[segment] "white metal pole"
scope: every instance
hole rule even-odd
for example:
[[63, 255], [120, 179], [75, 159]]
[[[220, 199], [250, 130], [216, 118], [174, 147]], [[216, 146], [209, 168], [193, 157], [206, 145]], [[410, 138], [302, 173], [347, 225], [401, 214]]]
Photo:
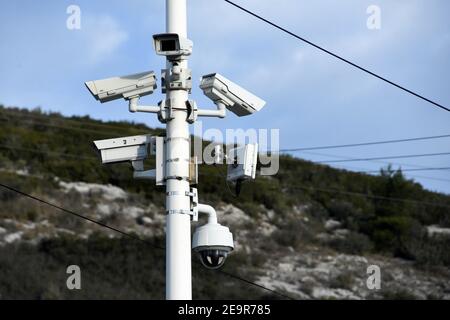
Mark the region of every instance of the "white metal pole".
[[[166, 300], [192, 300], [191, 267], [191, 246], [190, 217], [189, 213], [190, 207], [190, 199], [188, 195], [190, 191], [189, 175], [190, 141], [189, 129], [187, 120], [186, 101], [188, 97], [188, 90], [168, 90], [166, 99], [171, 101], [173, 119], [168, 120], [166, 127], [166, 210], [167, 214], [166, 221]], [[166, 0], [166, 29], [168, 33], [176, 33], [183, 37], [187, 37], [187, 15], [186, 0]], [[180, 68], [188, 68], [187, 60], [179, 61]], [[167, 69], [172, 69], [172, 63], [167, 59]]]

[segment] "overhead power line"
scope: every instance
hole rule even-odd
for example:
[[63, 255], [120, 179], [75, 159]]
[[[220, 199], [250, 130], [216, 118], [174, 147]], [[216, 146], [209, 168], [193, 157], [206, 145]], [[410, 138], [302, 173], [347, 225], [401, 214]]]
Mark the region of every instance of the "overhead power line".
[[[128, 233], [117, 228], [113, 227], [101, 222], [60, 206], [37, 197], [0, 182], [0, 186], [8, 190], [16, 193], [20, 195], [56, 209], [76, 217], [90, 222], [115, 232], [132, 239], [143, 242], [158, 250], [165, 250], [165, 248], [143, 239], [136, 235]], [[312, 187], [297, 185], [291, 187], [292, 189], [311, 190], [330, 193], [336, 193], [361, 196], [374, 199], [420, 204], [429, 206], [446, 207], [450, 208], [450, 205], [406, 199], [386, 197], [354, 192], [349, 192], [333, 189], [328, 189]], [[296, 300], [289, 296], [246, 279], [223, 270], [216, 270], [220, 273], [232, 278], [272, 293], [284, 298], [291, 300]]]
[[[450, 204], [435, 203], [418, 200], [414, 200], [402, 198], [389, 197], [383, 196], [374, 195], [363, 193], [346, 191], [335, 189], [329, 189], [303, 185], [299, 184], [294, 184], [296, 185], [274, 187], [271, 189], [276, 191], [285, 190], [303, 190], [307, 189], [310, 190], [323, 192], [343, 194], [348, 195], [352, 195], [364, 197], [371, 199], [376, 199], [389, 201], [410, 203], [421, 204], [421, 205], [439, 207], [446, 207], [450, 208]], [[211, 176], [211, 174], [199, 173], [199, 175], [207, 176]], [[222, 177], [222, 174], [213, 174], [213, 176], [218, 177]], [[360, 173], [359, 171], [355, 173]]]
[[317, 163], [327, 164], [330, 163], [354, 162], [369, 161], [376, 160], [397, 159], [411, 158], [426, 157], [443, 156], [450, 155], [450, 152], [443, 152], [445, 153], [441, 153], [419, 154], [408, 155], [390, 156], [377, 157], [367, 158], [345, 159], [339, 160], [335, 160], [317, 161]]
[[[408, 169], [401, 169], [402, 172], [407, 172], [432, 171], [441, 171], [450, 170], [450, 167], [434, 167], [430, 168], [426, 168]], [[368, 171], [362, 171], [359, 173], [378, 173], [381, 171], [377, 170], [372, 170]]]
[[[376, 171], [377, 170], [371, 170], [364, 168], [356, 167], [340, 166], [338, 167], [333, 167], [333, 168], [345, 170], [350, 171], [352, 171], [356, 173], [371, 174], [376, 174], [377, 177], [380, 172], [380, 170]], [[450, 182], [450, 180], [449, 179], [445, 179], [427, 176], [417, 175], [413, 174], [415, 175], [408, 174], [407, 177], [409, 179], [413, 178], [414, 179], [422, 179], [439, 181], [444, 182]], [[424, 170], [427, 167], [423, 167]]]
[[[39, 198], [10, 186], [2, 183], [0, 183], [0, 186], [6, 189], [16, 193], [24, 197], [28, 198], [56, 209], [74, 216], [85, 220], [100, 226], [116, 232], [133, 239], [137, 240], [146, 241], [134, 235], [130, 234], [118, 229], [105, 224], [99, 221], [95, 220], [73, 211], [62, 207], [55, 204]], [[155, 248], [162, 249], [157, 247]]]
[[444, 182], [450, 182], [450, 180], [449, 179], [445, 179], [433, 177], [418, 175], [407, 175], [412, 178], [423, 179], [439, 181]]
[[[52, 156], [59, 157], [74, 159], [96, 160], [97, 160], [97, 158], [92, 156], [86, 156], [74, 154], [58, 152], [48, 151], [43, 150], [39, 149], [34, 149], [28, 148], [18, 147], [2, 144], [0, 144], [0, 148], [12, 150], [23, 151], [32, 153], [43, 154]], [[39, 146], [42, 147], [42, 145]]]
[[[107, 129], [127, 131], [134, 130], [141, 130], [131, 126], [120, 126], [107, 123], [99, 123], [98, 120], [83, 120], [81, 119], [77, 120], [66, 118], [52, 117], [52, 115], [27, 113], [13, 110], [7, 108], [1, 109], [0, 107], [0, 114], [7, 116], [17, 117], [22, 119], [24, 118], [28, 118], [45, 121], [58, 122], [64, 125], [70, 124], [86, 126], [97, 128], [102, 130]], [[89, 128], [80, 128], [81, 129], [85, 129], [89, 130]]]
[[279, 150], [279, 152], [287, 152], [306, 151], [315, 150], [334, 149], [341, 148], [356, 147], [363, 146], [376, 145], [396, 143], [428, 140], [446, 138], [450, 138], [450, 134], [444, 134], [446, 135], [441, 135], [421, 137], [401, 139], [369, 142], [356, 143], [348, 144], [335, 145], [308, 147], [297, 148], [283, 149]]
[[[404, 139], [373, 142], [349, 144], [342, 145], [324, 146], [303, 148], [291, 149], [283, 149], [278, 152], [306, 151], [311, 150], [331, 149], [338, 148], [351, 147], [382, 144], [426, 140], [444, 138], [450, 137], [450, 135], [440, 135], [438, 136], [434, 136], [414, 138]], [[17, 147], [0, 144], [0, 148], [30, 152], [33, 153], [44, 154], [66, 158], [91, 160], [96, 159], [95, 157], [85, 156], [74, 154], [40, 150], [42, 149], [34, 149]], [[105, 134], [105, 131], [96, 131], [88, 129], [54, 125], [45, 123], [35, 123], [37, 125], [62, 129], [101, 134]], [[344, 159], [346, 160], [334, 161], [328, 161], [314, 162], [320, 164], [338, 162], [365, 161], [365, 160], [369, 161], [369, 159]], [[414, 170], [415, 171], [431, 171], [448, 170], [448, 168], [429, 168], [423, 167], [419, 170], [419, 169]], [[404, 156], [397, 157], [383, 157], [370, 159], [371, 160], [380, 159], [391, 159], [400, 158]], [[378, 170], [369, 170], [367, 171], [358, 171], [361, 173], [378, 173]], [[421, 178], [437, 180], [436, 178], [426, 177], [421, 177]], [[403, 157], [408, 158], [412, 158], [416, 156], [412, 155]], [[413, 170], [412, 169], [403, 169], [404, 172]], [[433, 154], [436, 155], [445, 155], [445, 153], [440, 154]]]
[[429, 103], [443, 110], [450, 112], [450, 108], [448, 108], [436, 102], [400, 85], [363, 67], [344, 58], [296, 34], [253, 12], [233, 2], [228, 0], [224, 0], [224, 1], [246, 13], [276, 28], [288, 34], [293, 37], [306, 43], [320, 50], [364, 72], [389, 84], [412, 95]]
[[[281, 149], [278, 151], [273, 151], [273, 153], [278, 152], [288, 152], [305, 151], [314, 150], [333, 149], [342, 148], [363, 146], [396, 143], [416, 141], [438, 139], [445, 138], [449, 138], [450, 134], [446, 134], [444, 135], [429, 136], [421, 137], [411, 138], [392, 140], [388, 140], [371, 142], [367, 142], [337, 145], [321, 146], [303, 147], [297, 148]], [[31, 124], [35, 124], [39, 126], [43, 126], [56, 128], [61, 129], [101, 134], [105, 134], [108, 133], [112, 134], [114, 132], [107, 132], [103, 130], [99, 131], [81, 127], [69, 127], [64, 125], [67, 120], [56, 120], [61, 122], [62, 125], [57, 125], [49, 123], [29, 123]], [[118, 127], [110, 125], [104, 124], [92, 124], [88, 122], [79, 121], [73, 120], [69, 120], [75, 123], [97, 126], [100, 128], [108, 128], [122, 130], [127, 130], [123, 127]], [[13, 115], [11, 116], [28, 117], [33, 117], [39, 120], [46, 121], [43, 117], [36, 115]], [[130, 127], [130, 129], [139, 130], [134, 128]], [[10, 119], [0, 119], [6, 121]], [[12, 115], [10, 114], [5, 114], [6, 115]]]
[[[82, 125], [98, 127], [98, 129], [92, 128], [79, 127], [67, 126], [66, 121], [69, 123], [74, 123], [79, 122], [73, 120], [62, 120], [46, 119], [40, 116], [28, 115], [22, 116], [13, 114], [9, 114], [5, 113], [4, 116], [8, 117], [20, 117], [20, 124], [26, 124], [32, 126], [42, 126], [52, 128], [82, 132], [99, 135], [117, 135], [119, 130], [131, 132], [137, 134], [142, 134], [144, 129], [142, 129], [131, 127], [128, 128], [124, 127], [118, 127], [106, 125], [96, 124], [92, 124], [88, 122], [82, 122], [80, 121], [77, 125]], [[0, 121], [10, 121], [10, 118], [4, 118], [0, 117]], [[105, 127], [106, 129], [115, 130], [113, 131], [104, 131]], [[41, 121], [48, 121], [47, 123], [39, 122]], [[28, 120], [28, 122], [24, 122], [23, 119]], [[0, 111], [0, 116], [2, 113]]]
[[[446, 135], [427, 136], [423, 137], [409, 138], [404, 139], [388, 140], [371, 142], [367, 142], [337, 145], [321, 146], [303, 147], [299, 148], [281, 149], [278, 151], [273, 152], [286, 152], [307, 151], [314, 150], [333, 149], [342, 148], [363, 146], [374, 145], [386, 144], [417, 141], [447, 138], [450, 138], [450, 134], [444, 134]], [[31, 124], [67, 130], [73, 130], [77, 131], [93, 133], [102, 134], [113, 133], [109, 132], [95, 130], [84, 128], [77, 128], [60, 125], [56, 125], [49, 123], [29, 123]], [[0, 120], [10, 120], [0, 118]]]
[[[152, 247], [159, 250], [165, 250], [165, 247], [158, 246], [153, 243], [141, 238], [137, 235], [131, 234], [114, 227], [108, 225], [99, 221], [95, 220], [71, 210], [65, 208], [32, 195], [7, 185], [0, 183], [0, 187], [2, 187], [8, 190], [16, 193], [24, 197], [28, 198], [66, 213], [76, 217], [90, 222], [110, 230], [118, 233], [126, 237], [139, 241], [143, 242]], [[295, 300], [295, 299], [285, 294], [272, 289], [266, 287], [231, 273], [223, 270], [217, 270], [218, 272], [234, 279], [238, 280], [247, 284], [267, 291], [277, 295], [284, 298], [291, 300]], [[202, 264], [199, 262], [195, 261], [196, 264]]]
[[[8, 145], [0, 144], [0, 148], [12, 150], [23, 151], [27, 152], [47, 155], [56, 157], [60, 157], [72, 159], [77, 159], [94, 160], [98, 158], [92, 156], [84, 156], [77, 154], [48, 151], [37, 149], [26, 148], [10, 146]], [[379, 170], [365, 170], [360, 168], [342, 167], [342, 169], [350, 170], [355, 171], [359, 173], [379, 173]], [[411, 175], [410, 177], [414, 178], [418, 178], [449, 182], [450, 180], [442, 179], [433, 177], [419, 176], [415, 176]], [[424, 166], [421, 166], [409, 164], [399, 164], [401, 165], [418, 167], [424, 171], [431, 170]], [[358, 159], [347, 158], [345, 162], [350, 162], [354, 160], [358, 162]], [[316, 154], [319, 155], [335, 157], [343, 158], [340, 156], [332, 155]], [[432, 170], [447, 170], [447, 168], [433, 168]], [[320, 164], [326, 164], [326, 162], [317, 162], [313, 161], [313, 163]], [[369, 161], [376, 162], [380, 162], [382, 161], [370, 160], [366, 160]], [[317, 153], [306, 152], [309, 154], [315, 154]], [[408, 169], [402, 169], [402, 171], [408, 171]], [[336, 161], [339, 162], [343, 162], [345, 161]], [[382, 163], [388, 163], [387, 161]], [[333, 160], [329, 163], [334, 162]]]
[[345, 191], [336, 189], [324, 188], [313, 187], [301, 185], [295, 185], [288, 188], [295, 190], [297, 189], [302, 190], [318, 191], [321, 192], [332, 193], [345, 194], [343, 195], [361, 196], [367, 198], [379, 200], [385, 200], [390, 201], [407, 203], [411, 203], [419, 205], [431, 206], [440, 207], [450, 208], [450, 204], [445, 204], [422, 201], [409, 199], [390, 197], [381, 196], [355, 192]]
[[[41, 123], [34, 121], [36, 120], [32, 120], [29, 122], [20, 121], [20, 125], [26, 124], [32, 126], [41, 126], [50, 128], [54, 128], [64, 130], [75, 131], [79, 132], [88, 133], [99, 135], [109, 135], [113, 133], [111, 132], [106, 132], [108, 131], [90, 129], [82, 128], [77, 128], [69, 126], [52, 124], [50, 123]], [[10, 119], [4, 118], [0, 118], [0, 121], [10, 121]]]
[[[334, 190], [330, 190], [337, 193], [351, 194], [370, 198], [380, 198], [380, 196], [368, 195], [368, 194], [353, 192], [348, 192], [336, 190], [332, 189]], [[218, 174], [214, 174], [199, 172], [200, 177], [201, 176], [214, 176], [220, 178], [224, 178], [224, 175], [222, 173]], [[435, 206], [448, 206], [444, 204], [429, 203], [421, 201], [413, 201], [424, 205]], [[382, 197], [383, 200], [402, 201], [411, 202], [412, 200], [396, 198], [384, 197]], [[357, 171], [354, 173], [378, 173], [381, 171]], [[319, 189], [315, 187], [305, 187], [305, 186], [302, 188], [316, 189], [320, 190]], [[358, 170], [360, 169], [352, 168], [341, 168], [344, 169]], [[129, 179], [119, 179], [119, 181], [129, 181]], [[293, 190], [297, 188], [297, 186], [293, 186]], [[423, 178], [427, 178], [431, 179], [433, 178], [427, 177], [420, 177]], [[42, 177], [36, 176], [34, 177], [38, 178]], [[447, 180], [442, 180], [445, 181], [449, 181]], [[279, 190], [279, 188], [276, 189]]]
[[[413, 164], [396, 162], [376, 160], [367, 160], [370, 162], [375, 163], [379, 163], [397, 165], [403, 167], [412, 167], [424, 169], [428, 167], [421, 165]], [[305, 154], [309, 154], [314, 155], [330, 157], [349, 160], [353, 159], [352, 157], [336, 155], [327, 153], [307, 152], [306, 150]], [[450, 180], [449, 179], [445, 179], [433, 177], [418, 175], [408, 175], [408, 177], [413, 178], [433, 180], [439, 181], [450, 182]], [[348, 170], [359, 171], [366, 171], [369, 169], [363, 168], [343, 166], [340, 166], [335, 168], [340, 168]]]
[[[334, 145], [326, 146], [308, 147], [304, 148], [282, 149], [277, 152], [288, 152], [303, 151], [316, 150], [331, 149], [362, 146], [384, 144], [405, 142], [436, 139], [449, 138], [450, 134], [447, 135], [430, 136], [424, 137], [412, 138], [393, 140], [389, 140], [373, 142], [358, 143], [350, 144]], [[89, 129], [81, 128], [76, 128], [64, 126], [55, 125], [46, 123], [30, 123], [36, 125], [49, 127], [62, 129], [101, 134], [108, 134], [104, 131], [97, 131]], [[74, 157], [78, 157], [80, 156], [60, 153], [61, 156]], [[30, 150], [32, 149], [26, 151], [41, 153], [40, 150]], [[8, 147], [3, 145], [3, 147], [13, 149], [18, 149], [15, 147]], [[41, 152], [43, 153], [53, 153], [55, 152]], [[387, 159], [394, 159], [392, 158], [384, 158]], [[0, 119], [1, 120], [7, 120], [5, 119]]]
[[[427, 168], [426, 167], [422, 165], [406, 163], [402, 162], [394, 161], [371, 160], [367, 160], [368, 162], [384, 164], [398, 165], [404, 167]], [[338, 159], [349, 160], [355, 159], [354, 157], [338, 155], [334, 154], [318, 152], [304, 151], [303, 154], [326, 157], [330, 157]], [[366, 170], [368, 169], [364, 169], [362, 170]], [[358, 170], [361, 169], [360, 167]]]

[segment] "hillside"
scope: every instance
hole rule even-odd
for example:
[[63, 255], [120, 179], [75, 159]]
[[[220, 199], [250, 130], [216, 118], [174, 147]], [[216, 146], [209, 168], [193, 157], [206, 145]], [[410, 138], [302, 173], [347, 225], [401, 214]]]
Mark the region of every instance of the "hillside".
[[[405, 178], [401, 172], [384, 168], [377, 177], [332, 168], [288, 156], [281, 156], [279, 173], [272, 177], [258, 177], [255, 182], [245, 183], [239, 198], [228, 191], [223, 176], [225, 169], [204, 165], [200, 167], [199, 199], [216, 207], [221, 221], [230, 227], [236, 242], [236, 250], [227, 261], [225, 270], [296, 298], [315, 299], [450, 298], [450, 196], [427, 191], [420, 184]], [[132, 180], [131, 166], [125, 164], [104, 166], [100, 163], [91, 145], [93, 140], [139, 134], [164, 135], [164, 130], [148, 128], [142, 124], [123, 122], [103, 122], [84, 117], [67, 118], [55, 113], [44, 113], [0, 106], [0, 182], [140, 237], [157, 246], [164, 246], [164, 193], [151, 183]], [[125, 238], [111, 230], [105, 229], [19, 195], [0, 187], [0, 298], [54, 299], [95, 298], [155, 299], [164, 297], [164, 253], [145, 243]], [[217, 299], [238, 298], [273, 299], [276, 295], [213, 271], [206, 271], [194, 263], [194, 298]], [[65, 268], [70, 264], [79, 264], [83, 271], [83, 291], [65, 290]], [[365, 286], [367, 265], [378, 264], [382, 271], [382, 289], [373, 291]], [[224, 284], [217, 291], [217, 281]]]

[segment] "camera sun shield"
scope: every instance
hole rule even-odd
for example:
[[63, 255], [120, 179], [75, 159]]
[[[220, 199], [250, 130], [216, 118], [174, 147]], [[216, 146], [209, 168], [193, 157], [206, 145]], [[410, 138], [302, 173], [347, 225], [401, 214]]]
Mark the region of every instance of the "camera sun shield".
[[165, 33], [163, 34], [157, 34], [153, 36], [153, 41], [154, 47], [156, 54], [169, 57], [176, 58], [180, 58], [184, 56], [188, 56], [192, 54], [193, 46], [193, 42], [187, 38], [181, 37], [175, 33]]

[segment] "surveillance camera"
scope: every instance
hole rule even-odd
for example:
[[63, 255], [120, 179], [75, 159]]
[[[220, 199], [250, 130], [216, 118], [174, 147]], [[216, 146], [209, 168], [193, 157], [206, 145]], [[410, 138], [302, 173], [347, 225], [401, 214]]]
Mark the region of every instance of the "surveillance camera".
[[261, 110], [265, 106], [266, 102], [219, 74], [215, 73], [202, 76], [200, 87], [203, 90], [204, 94], [216, 103], [219, 102], [223, 103], [227, 108], [238, 116], [244, 116], [249, 115]]
[[157, 86], [156, 83], [156, 77], [153, 71], [118, 77], [116, 77], [100, 80], [86, 82], [85, 84], [95, 99], [100, 101], [102, 103], [122, 98], [127, 99], [145, 96], [153, 93]]
[[247, 144], [249, 145], [242, 146], [235, 148], [229, 150], [227, 156], [228, 167], [227, 174], [227, 180], [230, 181], [244, 180], [255, 179], [256, 175], [257, 166], [258, 144]]
[[197, 253], [202, 264], [209, 269], [218, 269], [224, 264], [228, 254], [230, 252], [234, 249], [232, 232], [230, 232], [228, 228], [216, 223], [208, 223], [197, 228], [193, 236], [193, 242], [192, 249]]
[[154, 48], [157, 54], [169, 57], [174, 57], [189, 56], [192, 52], [193, 46], [193, 42], [186, 38], [181, 37], [175, 33], [167, 33], [163, 34], [157, 34], [153, 36]]
[[149, 151], [148, 145], [153, 144], [151, 135], [141, 135], [139, 136], [134, 136], [110, 139], [94, 141], [94, 144], [100, 153], [102, 161], [102, 163], [113, 163], [129, 161], [142, 161], [147, 158]]

